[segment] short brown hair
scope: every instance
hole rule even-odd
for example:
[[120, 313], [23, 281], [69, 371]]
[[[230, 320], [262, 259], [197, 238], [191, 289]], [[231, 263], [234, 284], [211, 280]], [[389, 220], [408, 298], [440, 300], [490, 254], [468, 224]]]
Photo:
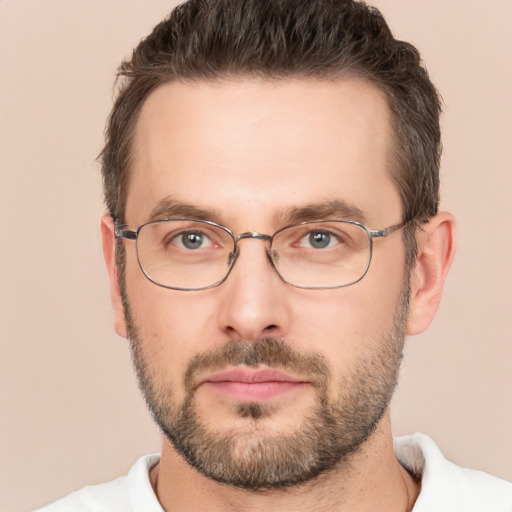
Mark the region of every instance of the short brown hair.
[[[123, 222], [130, 169], [131, 145], [135, 124], [144, 101], [158, 86], [171, 81], [215, 80], [240, 76], [271, 79], [302, 78], [331, 79], [350, 74], [362, 77], [385, 92], [390, 108], [394, 133], [393, 164], [390, 173], [400, 193], [403, 209], [403, 220], [424, 219], [436, 214], [439, 200], [439, 169], [441, 150], [439, 119], [441, 108], [438, 94], [421, 62], [419, 52], [408, 43], [395, 39], [380, 12], [362, 2], [347, 0], [191, 0], [180, 5], [135, 48], [131, 59], [123, 62], [118, 72], [119, 86], [118, 95], [106, 127], [106, 143], [101, 155], [105, 200], [110, 213], [116, 220]], [[408, 242], [415, 242], [407, 230]]]

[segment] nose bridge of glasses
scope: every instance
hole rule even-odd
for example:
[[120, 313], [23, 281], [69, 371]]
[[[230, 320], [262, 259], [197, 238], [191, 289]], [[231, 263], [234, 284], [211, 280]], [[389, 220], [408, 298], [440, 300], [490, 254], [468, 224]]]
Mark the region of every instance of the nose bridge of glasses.
[[239, 253], [238, 243], [240, 240], [251, 239], [261, 240], [269, 244], [266, 251], [268, 259], [271, 265], [275, 267], [274, 257], [271, 253], [270, 246], [272, 242], [273, 236], [256, 232], [245, 232], [238, 234], [235, 238], [235, 244], [236, 248], [234, 253], [231, 254], [228, 263], [233, 264], [238, 257]]
[[238, 234], [235, 239], [237, 242], [240, 240], [252, 238], [265, 241], [270, 241], [272, 238], [272, 236], [255, 232], [243, 232], [245, 233]]

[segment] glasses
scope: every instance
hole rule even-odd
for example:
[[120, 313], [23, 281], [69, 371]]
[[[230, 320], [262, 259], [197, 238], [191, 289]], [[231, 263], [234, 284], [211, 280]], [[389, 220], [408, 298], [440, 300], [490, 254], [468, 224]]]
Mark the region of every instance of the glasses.
[[115, 237], [136, 241], [136, 250], [139, 266], [146, 277], [155, 284], [167, 288], [186, 291], [212, 288], [220, 285], [226, 280], [240, 254], [239, 241], [252, 238], [262, 240], [267, 246], [267, 258], [283, 281], [292, 286], [307, 289], [326, 289], [343, 287], [357, 283], [365, 276], [371, 263], [374, 239], [386, 237], [392, 233], [403, 228], [412, 221], [407, 221], [379, 230], [373, 230], [358, 222], [342, 220], [318, 220], [290, 225], [280, 229], [272, 235], [261, 234], [256, 232], [247, 232], [236, 235], [226, 227], [211, 221], [179, 218], [157, 220], [142, 224], [135, 232], [115, 223]]

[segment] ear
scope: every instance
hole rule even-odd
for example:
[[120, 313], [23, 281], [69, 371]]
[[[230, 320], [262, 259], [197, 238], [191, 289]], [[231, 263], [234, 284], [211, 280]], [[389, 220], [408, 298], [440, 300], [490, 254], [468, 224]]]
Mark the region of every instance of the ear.
[[118, 277], [118, 273], [115, 258], [116, 241], [114, 223], [112, 217], [108, 215], [104, 215], [101, 219], [101, 231], [103, 251], [105, 261], [109, 277], [111, 290], [111, 299], [114, 315], [114, 327], [117, 334], [123, 338], [127, 338], [127, 330], [124, 311]]
[[445, 280], [452, 262], [455, 251], [455, 221], [452, 215], [446, 212], [442, 212], [429, 219], [428, 224], [423, 225], [424, 231], [417, 235], [418, 253], [416, 263], [411, 275], [411, 285], [410, 308], [406, 332], [410, 335], [418, 334], [424, 331], [432, 321], [438, 308], [440, 301]]

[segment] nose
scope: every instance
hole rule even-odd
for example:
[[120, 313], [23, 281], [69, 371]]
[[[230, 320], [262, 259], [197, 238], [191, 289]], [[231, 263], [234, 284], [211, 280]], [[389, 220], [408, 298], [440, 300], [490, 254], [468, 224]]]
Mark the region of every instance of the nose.
[[228, 278], [219, 288], [222, 294], [218, 318], [220, 328], [233, 339], [255, 340], [264, 337], [284, 336], [288, 332], [290, 318], [289, 309], [289, 302], [290, 286], [283, 282], [271, 264], [268, 258], [266, 245], [261, 239], [253, 238], [242, 241], [237, 260]]

